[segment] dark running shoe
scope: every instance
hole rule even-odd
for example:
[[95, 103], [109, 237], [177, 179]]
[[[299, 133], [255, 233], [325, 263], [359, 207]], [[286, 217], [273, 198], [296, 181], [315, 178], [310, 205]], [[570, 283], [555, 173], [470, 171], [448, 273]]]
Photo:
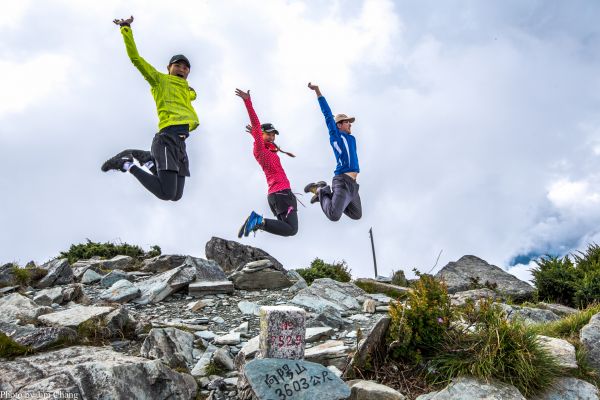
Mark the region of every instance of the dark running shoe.
[[128, 151], [123, 151], [108, 160], [101, 165], [101, 169], [104, 173], [110, 170], [118, 170], [122, 172], [126, 172], [123, 165], [127, 162], [133, 162], [133, 158], [132, 154], [127, 152]]
[[253, 211], [252, 211], [245, 226], [244, 236], [249, 236], [250, 232], [254, 232], [259, 229], [263, 222], [263, 217]]
[[319, 202], [319, 196], [318, 194], [314, 194], [310, 201], [311, 205], [312, 204]]
[[258, 230], [263, 222], [263, 217], [253, 211], [249, 215], [240, 229], [238, 233], [238, 238], [241, 238], [242, 235], [246, 237], [252, 232]]
[[148, 151], [141, 150], [135, 149], [132, 149], [128, 150], [124, 150], [129, 152], [141, 165], [143, 165], [150, 161], [153, 161], [153, 159], [150, 152]]
[[315, 183], [310, 183], [305, 186], [304, 191], [306, 193], [312, 192], [313, 194], [317, 194], [317, 190], [320, 188], [327, 186], [327, 183], [323, 181], [319, 181]]

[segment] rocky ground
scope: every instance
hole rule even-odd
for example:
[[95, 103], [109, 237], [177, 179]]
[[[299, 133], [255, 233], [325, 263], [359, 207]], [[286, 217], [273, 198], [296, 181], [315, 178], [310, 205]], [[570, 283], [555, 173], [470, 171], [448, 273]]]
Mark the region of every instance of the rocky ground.
[[[72, 264], [59, 259], [29, 270], [29, 287], [14, 285], [20, 274], [11, 265], [0, 266], [0, 348], [5, 356], [27, 352], [22, 356], [0, 362], [0, 393], [24, 396], [53, 394], [62, 398], [249, 399], [254, 395], [243, 376], [244, 366], [258, 354], [259, 310], [261, 306], [287, 305], [306, 309], [306, 360], [321, 363], [352, 386], [352, 399], [405, 399], [403, 394], [374, 382], [348, 379], [346, 373], [383, 345], [389, 322], [388, 307], [391, 298], [385, 295], [392, 285], [374, 280], [368, 283], [382, 293], [369, 294], [352, 283], [341, 283], [327, 279], [318, 279], [309, 287], [295, 271], [288, 271], [276, 260], [262, 250], [213, 237], [206, 247], [207, 260], [188, 256], [162, 255], [140, 263], [126, 256], [118, 256], [110, 260], [80, 260]], [[534, 291], [531, 286], [473, 256], [466, 256], [444, 268], [438, 275], [447, 281], [455, 304], [484, 297], [501, 299], [500, 293], [511, 298], [528, 299]], [[483, 393], [491, 399], [523, 399], [513, 386], [492, 382], [485, 383], [466, 377], [457, 380], [441, 391], [420, 396], [419, 400], [460, 398], [473, 399]], [[531, 307], [502, 304], [510, 318], [519, 317], [532, 323], [552, 321], [576, 311], [560, 305], [541, 304]], [[576, 378], [564, 378], [557, 383], [557, 389], [538, 399], [571, 398], [598, 399], [598, 388]], [[589, 364], [600, 370], [600, 313], [581, 331], [582, 340], [589, 354]], [[576, 367], [575, 348], [562, 339], [545, 338], [547, 345], [568, 369]], [[466, 290], [473, 277], [484, 283], [493, 283], [495, 290], [485, 288]], [[410, 289], [393, 287], [400, 292]]]

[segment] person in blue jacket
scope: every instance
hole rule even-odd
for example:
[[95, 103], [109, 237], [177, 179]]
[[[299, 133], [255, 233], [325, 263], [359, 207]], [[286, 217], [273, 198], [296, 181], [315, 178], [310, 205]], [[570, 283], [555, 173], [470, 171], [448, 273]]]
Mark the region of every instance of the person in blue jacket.
[[357, 220], [362, 217], [362, 208], [357, 177], [360, 171], [356, 147], [356, 140], [351, 131], [355, 118], [344, 114], [338, 114], [334, 117], [328, 104], [317, 85], [313, 85], [309, 82], [308, 87], [315, 92], [329, 132], [329, 138], [337, 163], [331, 187], [324, 181], [310, 183], [303, 189], [307, 193], [312, 192], [314, 195], [310, 203], [319, 202], [324, 213], [330, 221], [338, 221], [344, 213], [351, 219]]

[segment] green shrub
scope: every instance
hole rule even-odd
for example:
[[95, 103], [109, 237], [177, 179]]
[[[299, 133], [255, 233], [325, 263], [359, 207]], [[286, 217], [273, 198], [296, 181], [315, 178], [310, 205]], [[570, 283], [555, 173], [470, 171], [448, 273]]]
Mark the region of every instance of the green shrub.
[[159, 246], [152, 246], [150, 251], [146, 254], [140, 246], [123, 243], [116, 244], [110, 242], [100, 243], [92, 242], [91, 240], [87, 239], [86, 243], [71, 245], [68, 251], [61, 252], [59, 258], [67, 258], [70, 264], [82, 259], [88, 259], [96, 256], [105, 259], [109, 259], [118, 255], [126, 255], [138, 259], [156, 256], [161, 254], [161, 250]]
[[476, 304], [470, 301], [456, 316], [463, 323], [456, 323], [447, 331], [442, 350], [432, 358], [429, 366], [432, 373], [428, 374], [434, 382], [448, 381], [457, 376], [469, 375], [484, 379], [495, 378], [517, 387], [526, 398], [550, 385], [552, 381], [561, 371], [555, 359], [542, 347], [535, 332], [520, 321], [509, 321], [500, 307], [488, 299], [483, 299]]
[[5, 334], [0, 331], [0, 358], [13, 358], [17, 356], [23, 355], [33, 352], [30, 348], [19, 344]]
[[563, 258], [546, 256], [536, 261], [537, 266], [532, 272], [534, 277], [533, 281], [537, 289], [539, 299], [544, 301], [561, 303], [569, 306], [582, 308], [596, 302], [600, 301], [600, 246], [591, 243], [586, 250], [587, 251], [565, 256]]
[[29, 286], [32, 282], [36, 282], [46, 275], [48, 274], [48, 270], [35, 266], [35, 264], [30, 263], [24, 268], [20, 268], [17, 264], [13, 264], [13, 266], [11, 269], [13, 284], [21, 286]]
[[399, 270], [397, 271], [393, 271], [392, 275], [391, 284], [398, 286], [407, 287], [408, 287], [408, 282], [406, 278], [403, 270]]
[[306, 280], [309, 285], [316, 279], [325, 278], [330, 278], [337, 281], [344, 282], [349, 282], [351, 279], [351, 271], [344, 260], [340, 262], [335, 262], [332, 264], [326, 263], [322, 260], [316, 257], [311, 263], [309, 268], [295, 270]]
[[432, 275], [420, 274], [419, 279], [409, 294], [406, 303], [396, 302], [391, 303], [390, 310], [391, 321], [388, 333], [388, 338], [392, 357], [418, 363], [425, 357], [433, 354], [443, 340], [445, 332], [449, 327], [452, 316], [450, 301], [445, 283], [437, 281]]

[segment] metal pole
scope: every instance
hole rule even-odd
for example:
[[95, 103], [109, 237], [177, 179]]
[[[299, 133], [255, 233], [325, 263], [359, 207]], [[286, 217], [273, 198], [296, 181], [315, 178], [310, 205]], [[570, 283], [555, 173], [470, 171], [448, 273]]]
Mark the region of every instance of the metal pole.
[[377, 267], [375, 251], [373, 235], [372, 228], [372, 226], [369, 231], [371, 241], [373, 257], [374, 267], [375, 274], [375, 278], [377, 278], [378, 274], [377, 271]]

